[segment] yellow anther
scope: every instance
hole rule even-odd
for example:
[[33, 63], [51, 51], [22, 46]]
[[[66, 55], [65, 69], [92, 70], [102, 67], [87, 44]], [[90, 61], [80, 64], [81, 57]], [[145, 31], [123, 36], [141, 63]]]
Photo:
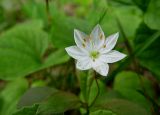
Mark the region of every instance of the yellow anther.
[[101, 32], [100, 34], [100, 40], [104, 39], [103, 38], [103, 34]]
[[86, 46], [84, 42], [82, 45], [85, 49]]

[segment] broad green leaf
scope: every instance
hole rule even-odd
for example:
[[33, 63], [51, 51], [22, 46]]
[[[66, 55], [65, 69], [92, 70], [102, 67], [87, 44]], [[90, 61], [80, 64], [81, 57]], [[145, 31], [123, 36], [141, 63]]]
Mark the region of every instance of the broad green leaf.
[[[18, 104], [19, 109], [20, 108], [16, 113], [15, 115], [20, 115], [18, 114], [22, 113], [26, 111], [31, 112], [36, 112], [37, 115], [42, 114], [44, 115], [49, 114], [60, 113], [60, 114], [68, 110], [75, 109], [81, 106], [80, 101], [77, 96], [76, 96], [73, 94], [59, 91], [53, 88], [45, 87], [38, 87], [36, 88], [32, 88], [27, 91], [21, 98]], [[36, 107], [33, 105], [37, 105]], [[28, 114], [27, 112], [26, 114]]]
[[3, 33], [0, 37], [0, 66], [1, 64], [0, 71], [0, 78], [3, 79], [7, 80], [9, 79], [13, 79], [17, 77], [21, 77], [25, 76], [34, 72], [48, 67], [66, 62], [69, 58], [64, 50], [58, 50], [46, 55], [45, 53], [48, 47], [48, 35], [42, 29], [42, 25], [43, 25], [41, 21], [32, 21], [34, 22], [29, 22], [22, 24], [20, 24], [14, 27]]
[[57, 90], [53, 88], [45, 87], [37, 87], [29, 89], [26, 93], [25, 91], [25, 93], [21, 98], [19, 101], [18, 106], [18, 108], [21, 108], [27, 106], [33, 106], [34, 104], [38, 104], [45, 100], [46, 99], [51, 95], [56, 92], [57, 92]]
[[16, 77], [24, 76], [34, 71], [42, 64], [43, 60], [43, 56], [47, 47], [48, 47], [48, 37], [46, 33], [39, 29], [34, 27], [31, 25], [26, 26], [23, 24], [21, 25], [19, 25], [3, 33], [0, 37], [0, 66], [1, 64], [0, 71], [0, 78], [5, 79], [12, 79]]
[[124, 72], [126, 71], [119, 73], [116, 77], [114, 83], [114, 89], [116, 90], [123, 89], [126, 88], [124, 89], [128, 88], [126, 89], [140, 90], [141, 88], [139, 76], [135, 73], [130, 71], [128, 72]]
[[94, 107], [92, 111], [99, 110], [108, 110], [114, 112], [114, 114], [119, 115], [150, 115], [144, 108], [140, 106], [135, 103], [125, 100], [121, 99], [113, 99], [109, 100], [107, 103], [100, 105], [96, 105], [98, 106]]
[[[150, 108], [151, 106], [147, 99], [137, 91], [141, 91], [139, 90], [143, 91], [142, 88], [141, 84], [142, 85], [144, 85], [144, 86], [146, 89], [145, 85], [146, 86], [153, 88], [151, 85], [152, 84], [145, 84], [147, 85], [142, 84], [140, 83], [143, 83], [139, 80], [141, 79], [139, 78], [143, 76], [138, 76], [136, 73], [132, 72], [122, 72], [118, 74], [115, 79], [114, 84], [114, 90], [118, 91], [118, 93], [119, 91], [121, 95], [127, 99], [132, 101], [135, 102], [143, 107], [145, 107], [148, 112], [150, 112]], [[145, 78], [141, 78], [142, 80]], [[152, 90], [154, 89], [149, 89]], [[153, 91], [152, 93], [154, 93]]]
[[144, 20], [145, 22], [150, 28], [160, 30], [160, 20], [159, 22], [160, 18], [160, 13], [159, 11], [160, 7], [159, 9], [160, 5], [160, 0], [151, 0], [149, 4], [149, 6], [145, 15]]
[[99, 96], [96, 101], [95, 105], [101, 105], [107, 103], [109, 100], [114, 99], [124, 99], [124, 98], [120, 93], [120, 92], [113, 90], [109, 90], [105, 92], [100, 95]]
[[15, 112], [13, 115], [36, 115], [37, 109], [38, 109], [38, 105], [32, 105], [34, 106], [26, 107], [25, 107]]
[[26, 80], [24, 79], [15, 79], [14, 81], [10, 81], [3, 90], [0, 94], [0, 97], [2, 100], [0, 112], [1, 115], [10, 115], [14, 112], [15, 112], [17, 107], [17, 103], [22, 94], [27, 90], [28, 84]]
[[80, 105], [80, 101], [78, 97], [73, 94], [64, 92], [59, 92], [61, 91], [57, 92], [52, 95], [42, 103], [39, 105], [38, 112], [36, 113], [41, 114], [47, 115], [45, 114], [63, 113], [68, 110], [75, 109], [79, 108], [81, 104]]
[[118, 92], [126, 99], [130, 101], [134, 102], [144, 108], [145, 108], [148, 113], [151, 113], [151, 104], [143, 95], [138, 92], [134, 90], [128, 89], [123, 89], [119, 90], [116, 91], [120, 91]]

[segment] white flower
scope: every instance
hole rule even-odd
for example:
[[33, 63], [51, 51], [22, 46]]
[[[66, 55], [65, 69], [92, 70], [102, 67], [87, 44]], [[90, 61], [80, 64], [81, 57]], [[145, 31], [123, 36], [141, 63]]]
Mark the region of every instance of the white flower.
[[119, 36], [119, 33], [114, 33], [116, 34], [111, 35], [105, 39], [105, 36], [99, 24], [92, 30], [92, 31], [90, 35], [89, 36], [82, 32], [76, 29], [74, 31], [74, 36], [75, 42], [77, 46], [72, 46], [65, 48], [68, 54], [73, 58], [77, 60], [76, 64], [76, 68], [77, 68], [80, 70], [87, 70], [92, 68], [97, 72], [103, 76], [107, 76], [109, 70], [109, 66], [108, 63], [113, 63], [118, 61], [124, 58], [126, 55], [117, 51], [111, 49], [115, 48], [114, 47], [116, 43]]

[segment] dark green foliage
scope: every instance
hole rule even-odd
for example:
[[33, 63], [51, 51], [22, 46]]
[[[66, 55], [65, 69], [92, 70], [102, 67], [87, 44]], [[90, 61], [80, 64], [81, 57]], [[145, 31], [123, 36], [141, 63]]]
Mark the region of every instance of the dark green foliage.
[[0, 98], [2, 102], [1, 105], [0, 110], [0, 114], [3, 115], [10, 115], [14, 112], [16, 111], [18, 101], [23, 94], [27, 89], [28, 85], [27, 81], [24, 79], [16, 79], [8, 83], [2, 92], [0, 92]]
[[151, 0], [149, 4], [149, 6], [146, 13], [145, 12], [145, 17], [144, 18], [145, 22], [150, 28], [160, 30], [160, 21], [159, 23], [160, 17], [160, 11], [159, 13], [160, 7], [160, 1], [158, 0]]
[[25, 107], [23, 108], [13, 114], [14, 115], [36, 115], [38, 107], [38, 105], [33, 105], [35, 106]]
[[136, 36], [134, 43], [135, 48], [139, 53], [137, 55], [137, 56], [140, 60], [140, 62], [142, 65], [143, 66], [150, 70], [155, 74], [156, 74], [156, 77], [159, 81], [160, 79], [160, 73], [159, 69], [160, 67], [160, 63], [156, 63], [159, 61], [160, 57], [159, 53], [160, 45], [159, 46], [160, 38], [160, 32], [158, 31], [153, 30], [149, 28], [143, 23], [143, 25], [142, 23], [137, 31]]

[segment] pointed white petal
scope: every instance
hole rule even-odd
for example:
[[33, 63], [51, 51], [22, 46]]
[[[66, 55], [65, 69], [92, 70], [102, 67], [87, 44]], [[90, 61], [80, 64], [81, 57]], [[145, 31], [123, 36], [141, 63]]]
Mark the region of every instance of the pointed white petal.
[[105, 45], [105, 47], [101, 49], [102, 54], [103, 53], [106, 53], [112, 50], [115, 46], [119, 36], [119, 35], [118, 31], [117, 33], [113, 34], [106, 38]]
[[88, 58], [87, 58], [83, 60], [78, 60], [76, 64], [76, 68], [80, 70], [86, 70], [91, 69], [92, 65], [91, 67], [91, 60]]
[[90, 36], [93, 42], [94, 48], [98, 49], [103, 46], [105, 40], [105, 36], [103, 31], [100, 25], [98, 23], [94, 28], [91, 33], [91, 36]]
[[81, 60], [85, 58], [86, 56], [87, 58], [87, 54], [81, 50], [81, 49], [76, 46], [72, 46], [65, 48], [65, 49], [69, 55], [73, 58], [78, 60], [79, 58]]
[[85, 33], [80, 31], [76, 29], [74, 29], [74, 37], [76, 45], [83, 50], [91, 50], [91, 44], [89, 38], [89, 36], [85, 34]]
[[117, 51], [113, 50], [109, 52], [100, 56], [100, 60], [101, 60], [106, 63], [113, 63], [118, 61], [126, 57], [126, 55]]
[[108, 64], [105, 64], [98, 66], [93, 69], [98, 73], [103, 76], [107, 76], [109, 69], [109, 65]]

